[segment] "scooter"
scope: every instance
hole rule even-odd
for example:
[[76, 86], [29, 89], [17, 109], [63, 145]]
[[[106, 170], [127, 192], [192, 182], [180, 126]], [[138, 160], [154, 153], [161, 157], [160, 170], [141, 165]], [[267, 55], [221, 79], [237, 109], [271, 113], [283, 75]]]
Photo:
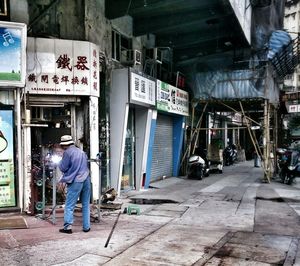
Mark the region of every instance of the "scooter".
[[291, 185], [296, 177], [300, 177], [300, 155], [299, 151], [291, 150], [285, 150], [285, 151], [281, 153], [280, 152], [276, 153], [279, 155], [278, 162], [279, 172], [279, 176], [282, 182], [282, 183], [286, 184]]
[[233, 144], [228, 145], [226, 148], [225, 148], [223, 152], [224, 164], [227, 166], [232, 165], [236, 160], [237, 162], [237, 150], [235, 145]]
[[190, 179], [197, 179], [201, 180], [204, 176], [205, 177], [209, 176], [210, 171], [209, 166], [209, 162], [198, 155], [193, 155], [189, 158], [188, 163], [188, 173], [187, 177]]

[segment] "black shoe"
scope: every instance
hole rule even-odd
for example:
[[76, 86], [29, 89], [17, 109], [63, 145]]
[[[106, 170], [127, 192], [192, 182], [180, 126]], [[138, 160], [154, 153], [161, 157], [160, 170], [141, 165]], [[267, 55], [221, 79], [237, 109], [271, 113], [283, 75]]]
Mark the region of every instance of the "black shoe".
[[86, 233], [90, 231], [90, 228], [86, 229], [82, 229], [84, 230], [82, 231]]
[[63, 229], [59, 229], [60, 234], [61, 233], [72, 234], [72, 229], [67, 229], [61, 228]]

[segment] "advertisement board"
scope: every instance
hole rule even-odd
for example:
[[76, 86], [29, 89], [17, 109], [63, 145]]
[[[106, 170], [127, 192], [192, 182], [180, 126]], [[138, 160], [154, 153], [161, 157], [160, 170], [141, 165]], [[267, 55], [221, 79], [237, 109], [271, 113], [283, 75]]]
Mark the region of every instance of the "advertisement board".
[[156, 85], [154, 80], [149, 77], [144, 76], [140, 74], [135, 73], [131, 71], [130, 74], [130, 102], [133, 103], [140, 105], [155, 106], [155, 89], [156, 91], [155, 85]]
[[99, 47], [93, 43], [82, 41], [77, 41], [57, 39], [33, 38], [28, 38], [27, 61], [26, 91], [32, 94], [76, 95], [83, 95], [100, 96], [99, 79]]
[[288, 110], [289, 113], [299, 113], [300, 111], [300, 105], [289, 105]]
[[0, 70], [0, 86], [11, 87], [25, 87], [26, 60], [26, 38], [27, 34], [26, 30], [27, 28], [25, 24], [20, 23], [4, 22], [0, 22], [0, 55], [1, 59]]
[[156, 104], [157, 110], [164, 111], [169, 113], [180, 114], [178, 115], [188, 116], [189, 114], [189, 96], [187, 92], [177, 88], [171, 85], [166, 83], [159, 80], [157, 80], [157, 99]]
[[0, 207], [12, 207], [16, 205], [15, 190], [14, 162], [14, 148], [13, 127], [14, 123], [13, 122], [13, 110], [0, 110]]

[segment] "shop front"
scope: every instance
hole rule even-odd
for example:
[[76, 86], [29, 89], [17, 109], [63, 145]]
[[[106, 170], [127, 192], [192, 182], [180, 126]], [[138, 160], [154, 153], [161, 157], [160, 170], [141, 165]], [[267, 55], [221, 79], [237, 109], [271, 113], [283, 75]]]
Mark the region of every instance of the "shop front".
[[[52, 204], [53, 199], [57, 204], [63, 204], [65, 197], [65, 188], [60, 185], [55, 186], [55, 182], [62, 176], [57, 167], [57, 160], [62, 157], [63, 152], [59, 144], [61, 135], [72, 135], [77, 146], [84, 150], [91, 159], [96, 159], [99, 149], [98, 99], [100, 95], [99, 82], [99, 48], [94, 44], [87, 42], [54, 39], [28, 38], [27, 60], [26, 93], [23, 103], [24, 117], [23, 129], [25, 177], [24, 208], [29, 213], [36, 213], [44, 210], [45, 205]], [[100, 183], [99, 178], [99, 168], [96, 162], [91, 160], [90, 164], [94, 201], [98, 196]], [[57, 191], [54, 199], [53, 193], [54, 186]]]
[[110, 97], [110, 137], [111, 159], [111, 187], [115, 188], [119, 192], [135, 189], [139, 190], [143, 187], [146, 177], [146, 168], [152, 117], [155, 112], [155, 94], [156, 84], [154, 79], [130, 68], [125, 68], [112, 71], [112, 85]]
[[182, 90], [161, 81], [157, 79], [157, 92], [156, 105], [157, 111], [153, 117], [152, 117], [150, 137], [149, 151], [147, 159], [147, 167], [145, 187], [148, 188], [150, 183], [163, 178], [173, 176], [179, 176], [180, 158], [182, 149], [185, 123], [185, 117], [189, 115], [189, 97], [188, 93]]
[[7, 211], [22, 210], [22, 191], [20, 188], [22, 185], [22, 176], [21, 171], [22, 167], [21, 152], [21, 123], [20, 100], [25, 84], [26, 62], [26, 24], [7, 22], [0, 22], [0, 37], [1, 35], [0, 50], [1, 61], [0, 70], [0, 212]]

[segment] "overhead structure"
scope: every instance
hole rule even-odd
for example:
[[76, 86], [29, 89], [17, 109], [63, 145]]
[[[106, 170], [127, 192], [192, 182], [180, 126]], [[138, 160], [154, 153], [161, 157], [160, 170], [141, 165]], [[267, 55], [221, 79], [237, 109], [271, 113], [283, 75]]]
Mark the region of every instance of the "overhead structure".
[[[244, 119], [251, 138], [257, 152], [264, 159], [265, 178], [270, 181], [269, 167], [270, 137], [270, 119], [272, 110], [276, 110], [279, 99], [279, 88], [276, 78], [273, 74], [273, 68], [278, 69], [267, 57], [270, 37], [273, 31], [281, 30], [283, 25], [284, 1], [247, 0], [245, 1], [235, 0], [131, 0], [127, 1], [119, 0], [111, 1], [105, 0], [105, 14], [108, 19], [115, 19], [125, 16], [131, 16], [133, 20], [133, 36], [140, 36], [155, 37], [154, 47], [167, 48], [172, 51], [173, 66], [175, 71], [180, 71], [185, 74], [191, 95], [192, 103], [201, 103], [203, 112], [228, 110], [240, 113]], [[259, 148], [255, 136], [251, 135], [251, 128], [252, 123], [259, 124], [263, 130], [263, 152]], [[261, 118], [263, 122], [253, 120], [247, 113], [252, 110], [258, 110], [263, 114]], [[198, 141], [197, 131], [201, 126], [202, 114], [197, 122], [196, 131], [190, 133], [190, 142]], [[191, 152], [191, 146], [196, 143], [190, 143], [187, 153]], [[196, 104], [192, 104], [192, 114], [194, 114]], [[193, 117], [191, 122], [194, 128]]]
[[[202, 62], [208, 70], [210, 67], [210, 60], [203, 59], [209, 55], [214, 62], [216, 60], [224, 65], [224, 59], [227, 58], [226, 64], [232, 64], [232, 58], [237, 55], [237, 51], [242, 50], [249, 47], [250, 38], [251, 6], [236, 0], [229, 0], [227, 1], [217, 0], [130, 0], [126, 1], [122, 0], [105, 0], [105, 14], [108, 19], [116, 19], [127, 15], [133, 17], [133, 36], [151, 35], [155, 36], [155, 46], [172, 49], [174, 63], [182, 69], [189, 67], [191, 63]], [[237, 11], [242, 14], [240, 22], [237, 15]], [[246, 14], [248, 22], [242, 21]]]

